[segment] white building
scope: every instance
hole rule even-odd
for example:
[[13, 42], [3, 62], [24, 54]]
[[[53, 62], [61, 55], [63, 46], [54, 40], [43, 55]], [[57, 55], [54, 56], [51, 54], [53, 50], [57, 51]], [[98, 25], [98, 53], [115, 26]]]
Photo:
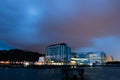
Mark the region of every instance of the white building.
[[106, 58], [106, 54], [104, 52], [100, 51], [101, 52], [90, 52], [86, 54], [86, 58], [88, 58], [88, 64], [91, 65], [95, 64], [96, 65], [103, 65], [105, 62]]
[[45, 63], [43, 62], [45, 62], [45, 58], [43, 57], [39, 57], [38, 63], [39, 62]]

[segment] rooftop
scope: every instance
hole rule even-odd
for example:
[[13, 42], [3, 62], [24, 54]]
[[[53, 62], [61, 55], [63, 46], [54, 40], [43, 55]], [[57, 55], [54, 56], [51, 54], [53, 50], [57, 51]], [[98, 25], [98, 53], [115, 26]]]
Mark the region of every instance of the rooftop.
[[58, 44], [49, 45], [48, 47], [59, 45], [68, 45], [65, 43], [56, 43]]

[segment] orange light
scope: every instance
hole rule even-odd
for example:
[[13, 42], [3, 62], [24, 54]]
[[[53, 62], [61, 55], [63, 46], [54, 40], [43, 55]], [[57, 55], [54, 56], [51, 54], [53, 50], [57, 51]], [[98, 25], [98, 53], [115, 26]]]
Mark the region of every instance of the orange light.
[[10, 62], [8, 61], [0, 61], [0, 64], [10, 64]]

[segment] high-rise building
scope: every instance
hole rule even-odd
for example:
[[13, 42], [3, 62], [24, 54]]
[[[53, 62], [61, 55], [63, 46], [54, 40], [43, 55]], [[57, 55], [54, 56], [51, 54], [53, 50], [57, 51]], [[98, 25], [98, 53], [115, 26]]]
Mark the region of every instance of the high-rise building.
[[62, 43], [58, 43], [60, 44], [49, 45], [46, 49], [46, 61], [60, 62], [70, 62], [71, 54], [71, 48], [66, 45], [68, 44]]

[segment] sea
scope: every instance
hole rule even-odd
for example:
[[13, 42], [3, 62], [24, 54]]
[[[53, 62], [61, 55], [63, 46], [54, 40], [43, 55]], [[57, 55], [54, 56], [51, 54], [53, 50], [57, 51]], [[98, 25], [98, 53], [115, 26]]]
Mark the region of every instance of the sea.
[[[27, 68], [0, 68], [0, 80], [62, 80], [62, 75], [61, 70], [60, 68], [54, 69], [43, 69]], [[84, 80], [120, 80], [120, 67], [85, 67], [84, 70]]]

